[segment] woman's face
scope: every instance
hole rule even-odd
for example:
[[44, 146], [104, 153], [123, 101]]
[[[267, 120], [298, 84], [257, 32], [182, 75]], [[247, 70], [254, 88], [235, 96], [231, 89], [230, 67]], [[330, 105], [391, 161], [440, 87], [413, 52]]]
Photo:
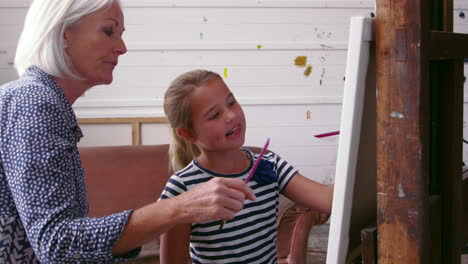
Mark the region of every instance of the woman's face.
[[222, 79], [218, 78], [208, 82], [201, 86], [196, 88], [190, 96], [189, 100], [192, 112], [192, 122], [193, 130], [191, 134], [193, 143], [195, 143], [200, 147], [202, 151], [221, 151], [233, 149], [237, 149], [244, 144], [246, 124], [245, 117], [242, 108], [237, 101], [232, 93]]
[[114, 1], [110, 6], [84, 16], [65, 31], [65, 41], [66, 49], [75, 72], [88, 84], [92, 86], [100, 84], [110, 84], [113, 79], [113, 71], [118, 62], [118, 57], [127, 51], [122, 36], [124, 29], [124, 19], [122, 10], [118, 4]]

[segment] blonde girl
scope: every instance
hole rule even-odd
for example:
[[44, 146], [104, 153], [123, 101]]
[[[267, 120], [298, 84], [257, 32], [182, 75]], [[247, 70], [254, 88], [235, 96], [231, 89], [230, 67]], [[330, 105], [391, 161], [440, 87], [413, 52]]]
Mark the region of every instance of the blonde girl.
[[[331, 207], [333, 187], [320, 184], [301, 175], [292, 165], [275, 153], [271, 152], [260, 157], [256, 154], [242, 147], [245, 139], [246, 123], [242, 108], [221, 77], [216, 73], [204, 70], [194, 70], [181, 75], [172, 82], [165, 94], [164, 109], [172, 128], [173, 138], [171, 145], [171, 160], [175, 173], [168, 182], [162, 194], [161, 199], [174, 197], [192, 189], [202, 183], [215, 178], [234, 178], [245, 180], [256, 159], [262, 159], [252, 179], [248, 184], [255, 194], [256, 200], [246, 200], [241, 210], [220, 229], [222, 219], [176, 226], [163, 235], [161, 249], [161, 263], [186, 263], [190, 256], [192, 263], [277, 263], [276, 248], [277, 231], [276, 222], [279, 193], [300, 204], [326, 212], [331, 212]], [[228, 200], [237, 198], [234, 193], [226, 192], [222, 199]]]

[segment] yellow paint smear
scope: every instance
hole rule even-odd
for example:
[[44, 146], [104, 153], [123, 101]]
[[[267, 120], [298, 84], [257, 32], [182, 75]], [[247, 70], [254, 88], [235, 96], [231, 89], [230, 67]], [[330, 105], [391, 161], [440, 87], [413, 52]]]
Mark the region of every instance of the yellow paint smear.
[[226, 78], [228, 77], [228, 69], [226, 68], [224, 68], [224, 74], [223, 72], [224, 78]]
[[295, 58], [294, 64], [297, 66], [301, 67], [305, 67], [307, 64], [307, 57], [305, 56], [299, 56]]
[[304, 70], [304, 75], [308, 77], [308, 75], [309, 77], [311, 73], [313, 68], [311, 65], [308, 65], [305, 71]]

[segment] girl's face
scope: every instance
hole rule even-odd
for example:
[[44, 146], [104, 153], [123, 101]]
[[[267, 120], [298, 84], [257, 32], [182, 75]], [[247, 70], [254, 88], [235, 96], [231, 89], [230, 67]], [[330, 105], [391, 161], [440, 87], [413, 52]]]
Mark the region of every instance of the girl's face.
[[222, 79], [217, 78], [195, 89], [188, 99], [192, 110], [192, 119], [193, 131], [191, 131], [190, 136], [186, 139], [198, 145], [202, 152], [212, 151], [229, 150], [239, 148], [244, 144], [245, 136], [245, 117], [241, 107], [231, 92]]
[[127, 51], [122, 36], [124, 29], [124, 19], [122, 11], [118, 4], [114, 1], [110, 6], [84, 16], [73, 25], [65, 31], [65, 42], [67, 46], [67, 52], [70, 58], [71, 63], [79, 76], [83, 77], [88, 84], [92, 85], [112, 83], [113, 77], [113, 71], [118, 62], [118, 57]]

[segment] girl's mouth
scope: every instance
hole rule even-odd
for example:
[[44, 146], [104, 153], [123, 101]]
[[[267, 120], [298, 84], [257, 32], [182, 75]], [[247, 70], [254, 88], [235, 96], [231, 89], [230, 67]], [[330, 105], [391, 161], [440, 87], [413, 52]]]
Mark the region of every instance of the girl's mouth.
[[239, 134], [241, 129], [240, 130], [240, 125], [238, 125], [232, 129], [227, 133], [226, 132], [226, 136], [231, 136]]

